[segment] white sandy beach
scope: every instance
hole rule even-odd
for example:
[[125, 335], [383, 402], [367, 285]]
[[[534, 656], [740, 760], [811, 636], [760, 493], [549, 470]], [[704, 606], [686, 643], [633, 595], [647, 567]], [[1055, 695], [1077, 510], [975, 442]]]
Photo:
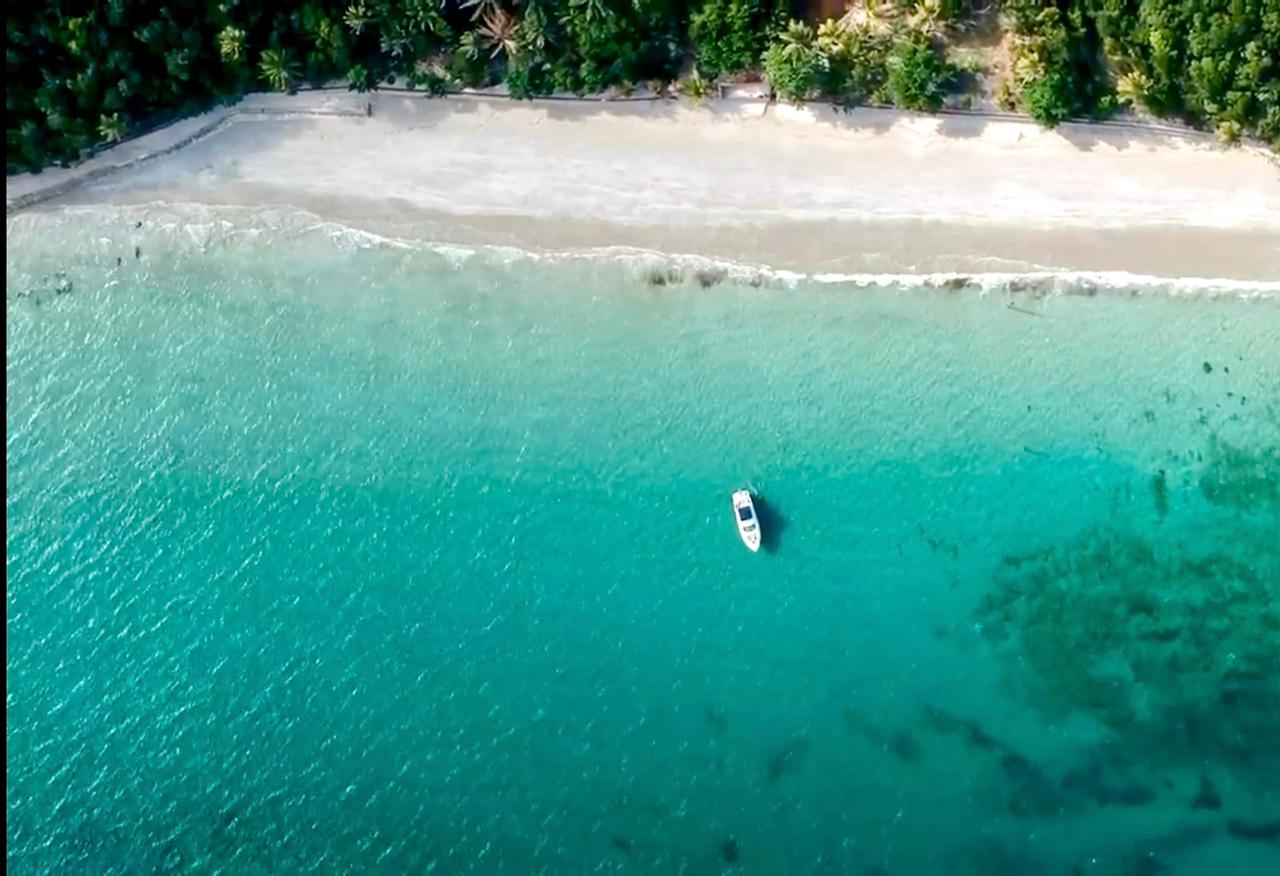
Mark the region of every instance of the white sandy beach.
[[1049, 132], [1023, 122], [966, 116], [923, 116], [879, 110], [837, 113], [824, 106], [801, 109], [748, 100], [713, 101], [703, 107], [681, 102], [514, 102], [473, 96], [436, 100], [391, 94], [366, 96], [325, 92], [251, 97], [224, 123], [185, 146], [133, 165], [132, 160], [169, 147], [210, 124], [194, 119], [109, 151], [78, 168], [7, 180], [8, 202], [51, 185], [69, 190], [26, 209], [48, 209], [64, 204], [183, 202], [210, 205], [293, 205], [335, 221], [382, 233], [459, 243], [494, 243], [539, 249], [627, 246], [721, 257], [812, 273], [996, 272], [1054, 270], [1127, 272], [1164, 277], [1213, 277], [1260, 281], [1280, 281], [1280, 172], [1273, 158], [1257, 150], [1219, 148], [1210, 138], [1131, 128], [1071, 125]]

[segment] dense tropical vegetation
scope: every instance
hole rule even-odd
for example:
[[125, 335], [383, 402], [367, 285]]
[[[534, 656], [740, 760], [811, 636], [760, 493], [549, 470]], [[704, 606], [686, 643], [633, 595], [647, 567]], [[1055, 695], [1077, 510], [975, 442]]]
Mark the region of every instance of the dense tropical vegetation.
[[1280, 149], [1280, 0], [870, 0], [854, 0], [841, 20], [811, 24], [802, 0], [172, 0], [51, 0], [17, 6], [7, 16], [7, 165], [9, 172], [77, 159], [96, 146], [120, 140], [165, 118], [195, 112], [255, 89], [287, 90], [338, 80], [359, 91], [392, 84], [441, 95], [453, 89], [504, 84], [516, 99], [557, 92], [583, 94], [677, 81], [693, 97], [708, 95], [715, 78], [760, 71], [781, 99], [797, 101], [822, 97], [841, 104], [891, 103], [911, 109], [936, 110], [968, 86], [950, 55], [979, 24], [998, 14], [1011, 64], [1005, 72], [979, 64], [970, 75], [998, 81], [998, 102], [1051, 126], [1071, 117], [1107, 115], [1125, 107], [1214, 127], [1227, 140], [1256, 135]]

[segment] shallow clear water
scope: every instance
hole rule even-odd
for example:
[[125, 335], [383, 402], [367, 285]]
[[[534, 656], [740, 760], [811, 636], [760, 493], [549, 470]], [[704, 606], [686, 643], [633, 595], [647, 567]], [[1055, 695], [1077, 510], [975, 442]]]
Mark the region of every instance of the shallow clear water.
[[[1280, 864], [1280, 302], [1269, 300], [1053, 295], [763, 282], [674, 280], [617, 260], [541, 262], [400, 247], [326, 229], [246, 230], [231, 223], [165, 223], [153, 212], [91, 212], [10, 220], [7, 274], [8, 855], [13, 872], [498, 872], [1003, 873], [1256, 872]], [[764, 499], [767, 552], [750, 556], [734, 534], [728, 493], [744, 484]]]

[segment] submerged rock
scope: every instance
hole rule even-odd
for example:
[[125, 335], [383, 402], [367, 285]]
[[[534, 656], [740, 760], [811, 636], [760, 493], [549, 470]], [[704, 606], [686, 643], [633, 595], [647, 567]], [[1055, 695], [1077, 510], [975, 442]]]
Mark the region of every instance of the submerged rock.
[[1220, 809], [1222, 804], [1220, 795], [1216, 787], [1208, 775], [1202, 774], [1200, 778], [1200, 784], [1198, 792], [1191, 805], [1192, 810], [1200, 809], [1215, 810]]
[[1171, 867], [1160, 857], [1151, 851], [1138, 851], [1121, 858], [1118, 863], [1120, 868], [1117, 872], [1126, 876], [1157, 876], [1171, 872]]
[[1013, 294], [1027, 294], [1034, 300], [1042, 299], [1054, 290], [1056, 282], [1055, 278], [1051, 276], [1027, 276], [1010, 279], [1006, 286], [1007, 291]]
[[977, 748], [989, 751], [1001, 750], [1003, 746], [977, 723], [971, 719], [958, 717], [938, 707], [930, 705], [925, 707], [925, 719], [936, 732], [959, 735], [965, 742]]
[[898, 730], [891, 735], [888, 742], [887, 749], [899, 760], [905, 763], [913, 764], [919, 762], [922, 756], [922, 751], [917, 739], [907, 730]]
[[1060, 791], [1045, 772], [1025, 757], [1014, 752], [1008, 752], [1000, 758], [1000, 767], [1011, 787], [1007, 808], [1010, 813], [1016, 816], [1045, 816], [1059, 814], [1071, 808], [1071, 799]]
[[1155, 792], [1147, 787], [1132, 781], [1108, 766], [1100, 759], [1094, 758], [1086, 768], [1069, 771], [1062, 780], [1063, 790], [1098, 805], [1105, 806], [1136, 807], [1152, 802], [1156, 797]]
[[807, 753], [809, 748], [808, 738], [803, 737], [795, 737], [769, 759], [766, 768], [766, 776], [769, 784], [777, 784], [786, 774], [794, 769]]
[[674, 266], [662, 267], [652, 267], [647, 269], [644, 275], [644, 281], [651, 286], [661, 287], [669, 285], [678, 285], [684, 282], [683, 274], [679, 268]]
[[882, 728], [867, 719], [854, 709], [846, 708], [843, 714], [845, 726], [848, 731], [863, 738], [872, 745], [890, 754], [903, 763], [914, 764], [922, 758], [922, 750], [918, 741], [912, 733], [906, 729], [888, 730]]
[[727, 270], [720, 268], [704, 268], [696, 271], [694, 275], [695, 280], [701, 288], [709, 288], [719, 284], [727, 278]]
[[1232, 836], [1245, 841], [1268, 842], [1280, 842], [1280, 819], [1257, 822], [1248, 821], [1240, 819], [1233, 819], [1227, 824], [1228, 833]]

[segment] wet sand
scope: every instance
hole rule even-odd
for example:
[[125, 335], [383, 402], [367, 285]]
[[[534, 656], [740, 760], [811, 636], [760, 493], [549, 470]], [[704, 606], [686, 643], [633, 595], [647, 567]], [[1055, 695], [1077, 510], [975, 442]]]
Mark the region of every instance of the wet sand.
[[[1201, 136], [1077, 124], [1049, 132], [1024, 123], [971, 117], [933, 117], [876, 110], [843, 113], [729, 100], [697, 106], [671, 101], [617, 104], [497, 101], [479, 98], [429, 99], [374, 95], [366, 118], [364, 97], [326, 93], [287, 97], [263, 94], [246, 100], [236, 117], [167, 154], [97, 176], [32, 209], [69, 204], [196, 203], [215, 206], [289, 205], [358, 228], [399, 237], [555, 251], [617, 246], [717, 257], [807, 273], [1122, 272], [1166, 278], [1219, 278], [1266, 282], [1280, 280], [1280, 173], [1270, 156], [1246, 149], [1224, 150]], [[36, 177], [9, 180], [9, 199], [38, 187]], [[139, 140], [125, 148], [146, 152]]]

